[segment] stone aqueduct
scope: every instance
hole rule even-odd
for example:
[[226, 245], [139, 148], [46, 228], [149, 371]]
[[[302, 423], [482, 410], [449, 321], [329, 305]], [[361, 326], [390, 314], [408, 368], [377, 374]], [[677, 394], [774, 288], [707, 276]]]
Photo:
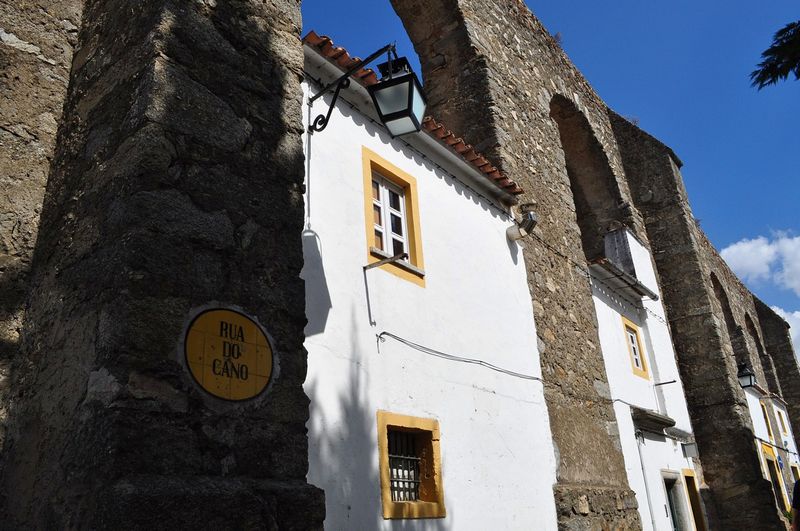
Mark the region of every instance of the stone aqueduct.
[[[146, 527], [151, 524], [207, 527], [222, 524], [273, 529], [320, 528], [324, 517], [323, 493], [306, 482], [308, 400], [302, 390], [306, 364], [302, 343], [305, 318], [301, 251], [303, 165], [300, 87], [303, 60], [299, 1], [30, 1], [0, 4], [3, 38], [0, 48], [0, 178], [7, 193], [0, 197], [0, 444], [3, 448], [0, 491], [5, 527]], [[634, 529], [640, 526], [634, 495], [628, 486], [610, 404], [597, 393], [605, 378], [589, 282], [572, 267], [598, 256], [604, 232], [623, 223], [651, 248], [656, 259], [704, 471], [706, 508], [713, 529], [782, 527], [759, 468], [736, 374], [736, 361], [749, 361], [770, 390], [788, 400], [792, 424], [800, 426], [800, 377], [785, 323], [735, 278], [694, 221], [680, 175], [680, 159], [668, 148], [609, 109], [521, 0], [392, 0], [420, 57], [430, 108], [437, 117], [472, 141], [527, 191], [522, 201], [536, 201], [541, 243], [525, 250], [546, 384], [545, 393], [560, 466], [554, 492], [562, 529]], [[179, 368], [169, 357], [188, 308], [217, 299], [248, 307], [271, 327], [288, 357], [272, 400], [261, 407], [231, 411], [210, 409], [184, 388]], [[235, 454], [240, 467], [228, 476], [203, 456]], [[552, 325], [573, 315], [586, 326], [564, 335]], [[250, 245], [234, 245], [244, 225], [257, 227]], [[265, 447], [271, 451], [266, 468], [251, 456]]]

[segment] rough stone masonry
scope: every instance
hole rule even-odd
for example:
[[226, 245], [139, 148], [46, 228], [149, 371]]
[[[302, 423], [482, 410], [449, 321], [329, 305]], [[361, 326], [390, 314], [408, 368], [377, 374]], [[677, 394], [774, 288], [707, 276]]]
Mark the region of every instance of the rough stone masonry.
[[[296, 0], [22, 1], [0, 3], [0, 180], [5, 192], [0, 201], [0, 445], [8, 416], [8, 431], [0, 465], [0, 528], [217, 528], [318, 529], [324, 518], [323, 493], [306, 483], [308, 401], [302, 390], [306, 359], [302, 346], [305, 309], [301, 269], [302, 190], [300, 1]], [[720, 260], [692, 218], [673, 152], [610, 111], [521, 0], [392, 0], [419, 53], [432, 110], [529, 191], [522, 201], [535, 202], [540, 222], [525, 252], [559, 470], [554, 492], [561, 530], [640, 528], [635, 496], [628, 486], [606, 380], [585, 264], [601, 254], [604, 234], [625, 224], [654, 251], [708, 485], [706, 507], [713, 528], [778, 529], [784, 525], [758, 467], [752, 432], [735, 376], [736, 362], [749, 361], [770, 391], [788, 400], [792, 424], [800, 426], [800, 376], [784, 322], [744, 288]], [[238, 306], [270, 328], [280, 362], [280, 376], [265, 397], [244, 405], [225, 404], [198, 391], [179, 362], [177, 343], [189, 314], [209, 304]]]
[[[681, 162], [670, 149], [617, 114], [610, 115], [636, 206], [643, 214], [659, 275], [694, 431], [711, 496], [706, 500], [719, 519], [713, 527], [723, 529], [784, 529], [788, 523], [779, 513], [775, 504], [770, 483], [764, 478], [744, 393], [737, 380], [737, 365], [745, 363], [752, 367], [762, 387], [779, 398], [786, 389], [792, 425], [797, 426], [797, 399], [800, 370], [793, 352], [786, 323], [754, 296], [739, 280], [720, 257], [694, 219], [679, 169]], [[788, 486], [795, 482], [786, 466], [783, 480]], [[779, 425], [770, 412], [772, 426]], [[785, 451], [779, 448], [778, 453], [786, 460]]]
[[[783, 387], [796, 397], [800, 375], [784, 322], [746, 289], [719, 257], [693, 219], [673, 152], [609, 110], [522, 1], [449, 0], [432, 5], [421, 0], [392, 0], [419, 54], [431, 110], [471, 141], [484, 141], [477, 146], [529, 192], [521, 200], [535, 202], [540, 221], [525, 252], [546, 386], [545, 390], [553, 436], [560, 460], [555, 495], [561, 529], [618, 529], [639, 526], [617, 442], [613, 416], [605, 398], [605, 377], [588, 283], [581, 273], [586, 262], [602, 256], [604, 234], [623, 225], [629, 227], [655, 255], [689, 406], [709, 489], [703, 489], [707, 515], [712, 528], [780, 529], [787, 525], [773, 501], [770, 483], [763, 478], [744, 394], [736, 379], [737, 363], [749, 362], [769, 392], [780, 398]], [[737, 314], [725, 308], [729, 293]], [[790, 415], [794, 424], [798, 407], [791, 405]]]
[[[302, 65], [299, 2], [268, 3], [244, 0], [198, 2], [87, 0], [71, 68], [69, 88], [42, 211], [21, 354], [32, 369], [16, 375], [2, 472], [3, 528], [159, 529], [197, 528], [317, 529], [323, 525], [323, 492], [306, 484], [308, 400], [302, 391], [307, 359], [302, 345], [305, 317], [301, 243], [303, 163], [300, 88]], [[178, 341], [192, 311], [209, 304], [236, 305], [265, 325], [274, 339], [281, 373], [265, 396], [245, 403], [225, 403], [203, 394], [191, 384], [178, 356]]]
[[520, 201], [535, 202], [539, 219], [534, 240], [524, 250], [536, 322], [552, 434], [558, 454], [558, 483], [553, 487], [561, 529], [640, 529], [636, 498], [628, 486], [600, 348], [589, 281], [585, 273], [587, 259], [598, 258], [604, 233], [624, 223], [646, 241], [643, 224], [632, 205], [604, 104], [521, 0], [449, 0], [432, 4], [422, 0], [392, 0], [420, 57], [430, 110], [457, 131], [487, 155], [528, 192]]
[[24, 1], [0, 2], [0, 190], [4, 191], [0, 197], [0, 451], [3, 446], [7, 413], [7, 395], [10, 391], [11, 372], [17, 352], [30, 269], [43, 197], [69, 77], [71, 60], [81, 16], [82, 2], [75, 0], [56, 1]]

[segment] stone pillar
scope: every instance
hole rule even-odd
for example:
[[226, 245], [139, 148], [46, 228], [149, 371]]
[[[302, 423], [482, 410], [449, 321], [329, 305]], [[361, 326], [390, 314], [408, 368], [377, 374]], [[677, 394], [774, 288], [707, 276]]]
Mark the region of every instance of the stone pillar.
[[28, 279], [44, 192], [67, 87], [73, 48], [76, 40], [82, 5], [82, 0], [30, 1], [0, 2], [0, 188], [4, 192], [0, 197], [0, 451], [3, 445], [10, 390], [12, 362], [17, 352]]
[[[298, 275], [302, 265], [303, 167], [300, 82], [302, 71], [299, 2], [126, 0], [89, 0], [85, 6], [55, 158], [45, 197], [22, 352], [35, 367], [12, 411], [2, 479], [4, 528], [147, 529], [320, 529], [324, 518], [323, 492], [306, 483], [308, 401], [301, 388], [306, 374], [304, 286]], [[246, 402], [227, 402], [214, 398], [195, 385], [183, 364], [180, 344], [190, 316], [205, 306], [235, 306], [259, 321], [271, 336], [280, 370], [265, 394]]]
[[709, 512], [720, 520], [709, 522], [712, 529], [784, 529], [785, 522], [778, 513], [769, 482], [763, 478], [751, 421], [744, 394], [737, 380], [737, 365], [722, 306], [715, 296], [711, 278], [711, 265], [715, 260], [700, 247], [704, 238], [693, 218], [679, 168], [680, 161], [670, 149], [620, 116], [611, 112], [611, 120], [636, 207], [643, 215], [656, 264], [692, 423], [706, 482], [709, 486], [716, 509]]
[[[557, 453], [558, 471], [554, 493], [560, 529], [633, 529], [641, 527], [635, 496], [628, 486], [599, 340], [593, 302], [572, 190], [557, 122], [551, 118], [551, 104], [557, 96], [570, 104], [588, 125], [589, 144], [600, 146], [597, 159], [605, 159], [607, 174], [625, 200], [628, 196], [614, 146], [605, 142], [612, 137], [604, 106], [543, 27], [520, 0], [447, 0], [439, 3], [422, 0], [392, 0], [393, 5], [405, 25], [421, 61], [430, 113], [460, 134], [526, 190], [520, 202], [535, 202], [539, 221], [534, 237], [525, 241], [524, 252], [537, 329], [551, 430]], [[638, 214], [627, 210], [633, 230], [643, 230]]]
[[774, 366], [774, 372], [780, 384], [782, 398], [786, 401], [790, 422], [792, 426], [796, 444], [800, 441], [798, 434], [800, 427], [800, 369], [792, 341], [788, 324], [770, 308], [756, 297], [755, 302], [758, 319], [763, 335], [766, 354], [771, 360]]

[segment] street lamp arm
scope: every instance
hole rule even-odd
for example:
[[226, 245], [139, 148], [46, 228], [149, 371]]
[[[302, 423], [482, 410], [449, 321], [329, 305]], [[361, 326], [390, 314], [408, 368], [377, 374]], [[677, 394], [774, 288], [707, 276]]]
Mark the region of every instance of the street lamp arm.
[[358, 62], [350, 68], [336, 80], [323, 88], [315, 95], [309, 99], [308, 104], [310, 106], [319, 98], [325, 94], [334, 87], [336, 87], [333, 98], [329, 107], [327, 113], [318, 115], [308, 129], [309, 133], [319, 132], [325, 129], [340, 92], [342, 88], [348, 88], [351, 76], [365, 65], [370, 63], [385, 53], [394, 53], [396, 56], [396, 47], [394, 42], [385, 46], [373, 53], [365, 59]]

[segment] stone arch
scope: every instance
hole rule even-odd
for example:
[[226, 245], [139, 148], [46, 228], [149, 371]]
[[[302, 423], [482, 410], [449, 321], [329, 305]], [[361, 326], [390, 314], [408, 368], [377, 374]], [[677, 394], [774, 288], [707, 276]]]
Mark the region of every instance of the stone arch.
[[420, 61], [423, 82], [429, 108], [437, 118], [468, 141], [475, 144], [475, 149], [490, 158], [494, 164], [503, 169], [503, 158], [498, 151], [500, 142], [496, 133], [497, 117], [493, 110], [497, 108], [490, 78], [487, 74], [490, 70], [487, 57], [476, 47], [462, 11], [462, 2], [458, 0], [391, 0], [391, 4], [402, 22]]
[[573, 102], [561, 95], [555, 95], [550, 101], [550, 115], [557, 125], [574, 200], [584, 253], [589, 261], [604, 254], [604, 237], [606, 233], [619, 227], [625, 217], [621, 210], [625, 205], [619, 186], [606, 154], [586, 117]]
[[736, 323], [727, 294], [716, 274], [712, 272], [710, 278], [712, 284], [715, 297], [721, 308], [729, 340], [737, 365], [746, 363], [756, 371], [758, 367], [754, 365], [748, 351], [744, 334], [742, 327]]
[[766, 385], [769, 391], [781, 394], [781, 391], [774, 364], [772, 359], [765, 350], [759, 334], [754, 322], [748, 312], [745, 315], [745, 325], [748, 333], [755, 346], [755, 347], [764, 377]]

